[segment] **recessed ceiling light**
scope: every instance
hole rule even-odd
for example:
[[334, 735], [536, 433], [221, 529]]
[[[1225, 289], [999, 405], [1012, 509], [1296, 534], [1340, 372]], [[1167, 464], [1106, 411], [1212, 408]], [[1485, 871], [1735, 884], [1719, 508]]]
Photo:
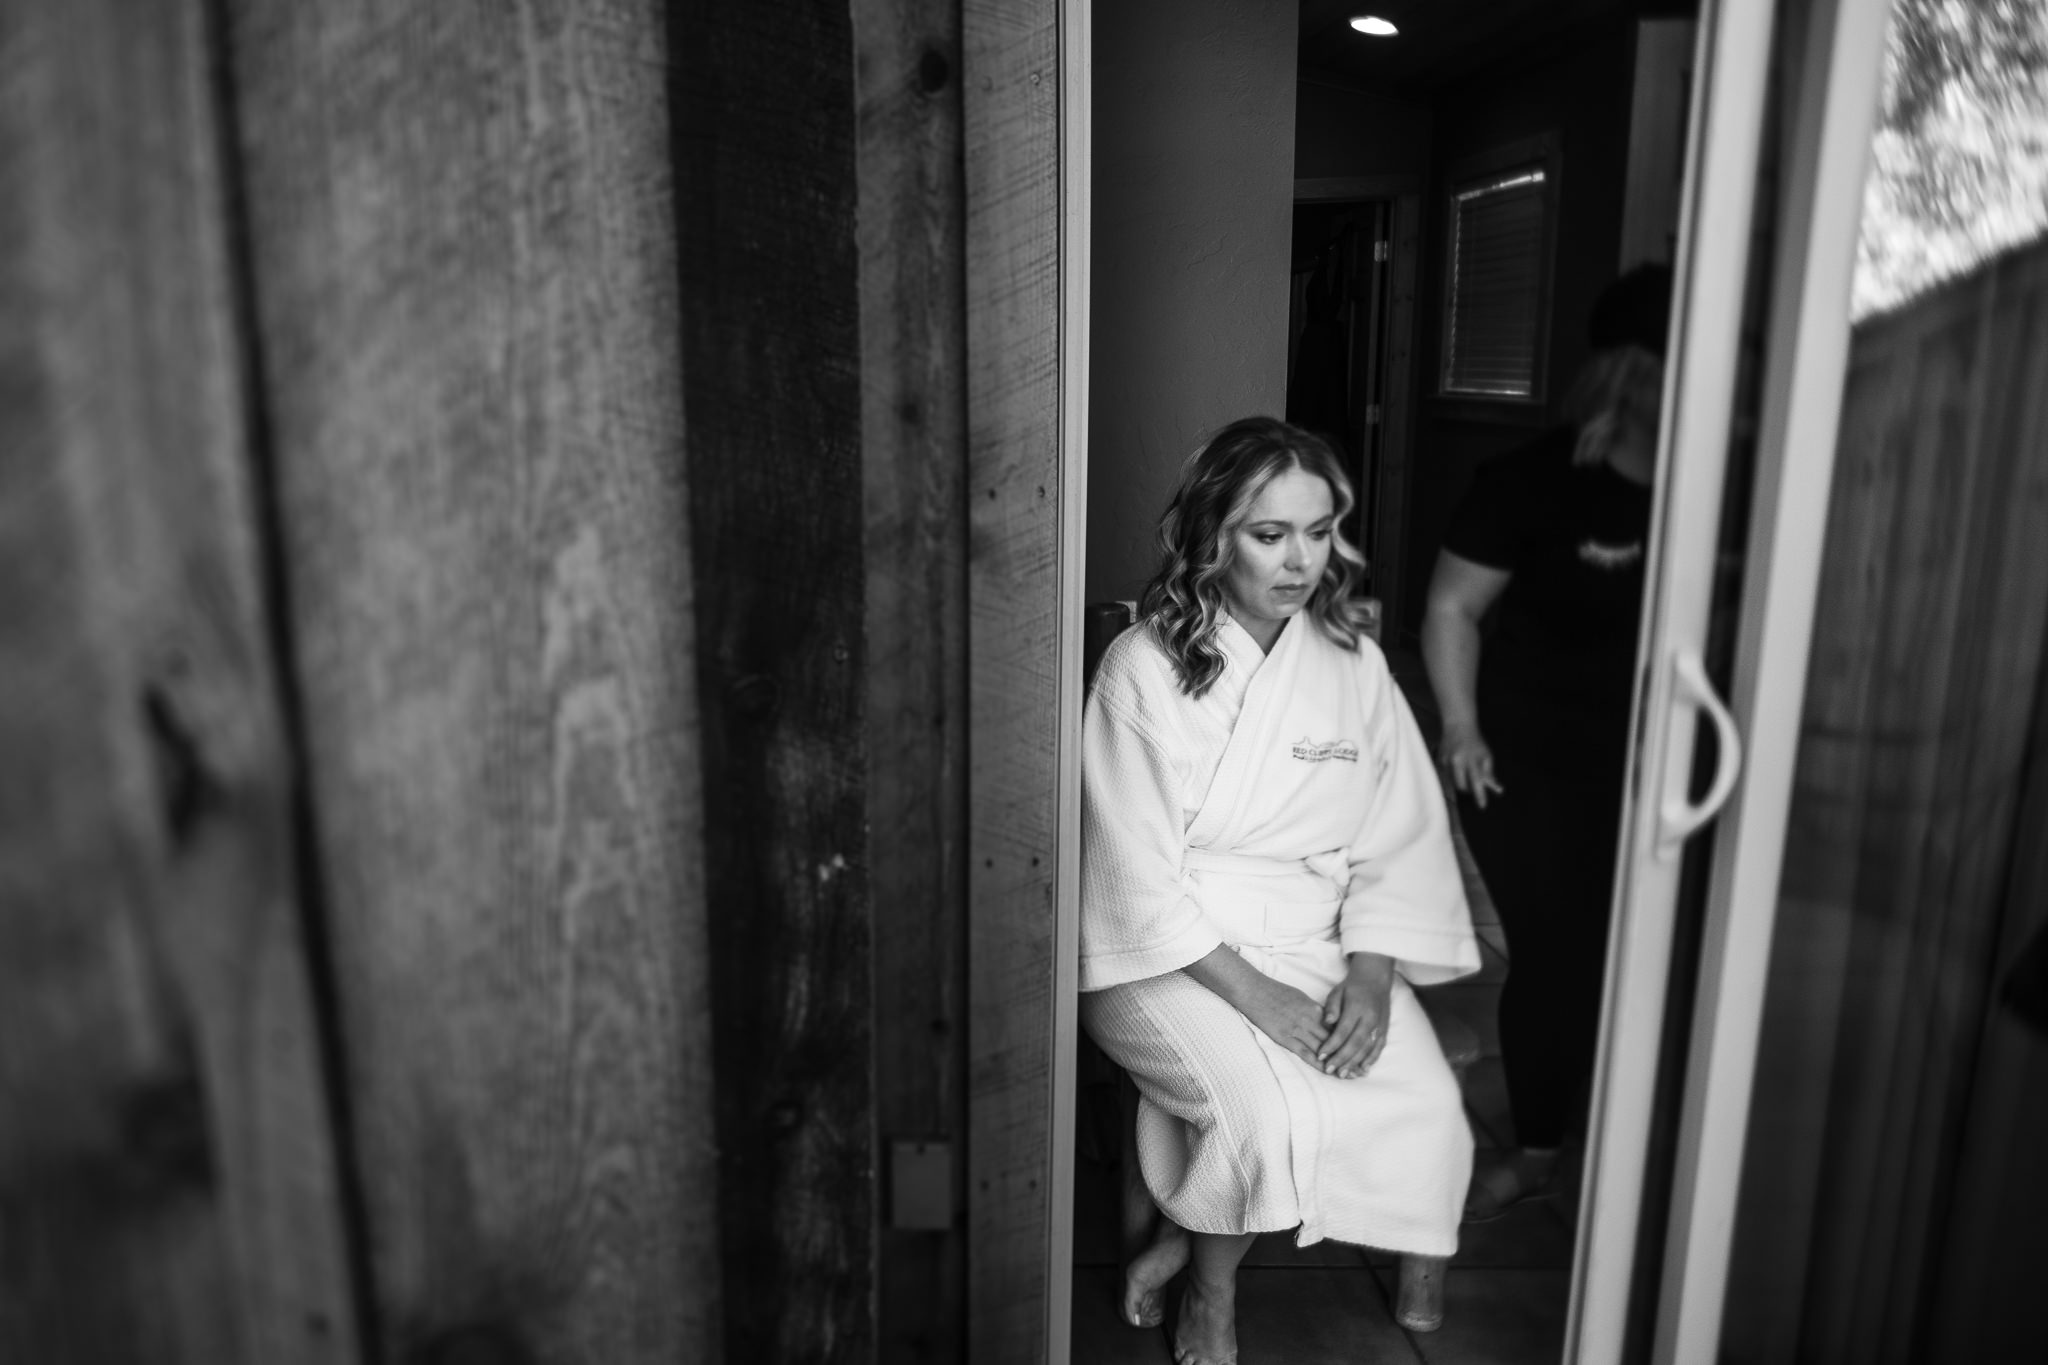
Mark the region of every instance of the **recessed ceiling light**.
[[1398, 32], [1396, 26], [1387, 20], [1374, 15], [1361, 15], [1349, 19], [1350, 27], [1361, 33], [1373, 36], [1395, 36]]

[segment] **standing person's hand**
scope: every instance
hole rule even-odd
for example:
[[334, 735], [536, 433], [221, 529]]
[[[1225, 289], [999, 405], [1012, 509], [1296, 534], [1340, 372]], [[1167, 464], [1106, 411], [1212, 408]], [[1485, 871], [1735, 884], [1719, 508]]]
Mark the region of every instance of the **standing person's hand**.
[[1272, 1040], [1313, 1066], [1324, 1070], [1320, 1055], [1326, 1046], [1330, 1031], [1324, 1021], [1325, 1013], [1310, 996], [1281, 982], [1261, 976], [1264, 983], [1242, 1007], [1244, 1015]]
[[1470, 794], [1480, 809], [1485, 810], [1489, 794], [1502, 794], [1504, 789], [1494, 776], [1494, 758], [1476, 723], [1446, 723], [1440, 747], [1440, 758], [1457, 790]]
[[1350, 954], [1347, 975], [1326, 997], [1322, 1019], [1329, 1027], [1329, 1038], [1320, 1055], [1319, 1066], [1327, 1073], [1344, 1080], [1364, 1075], [1378, 1059], [1386, 1041], [1394, 967], [1393, 960], [1378, 953], [1358, 952]]

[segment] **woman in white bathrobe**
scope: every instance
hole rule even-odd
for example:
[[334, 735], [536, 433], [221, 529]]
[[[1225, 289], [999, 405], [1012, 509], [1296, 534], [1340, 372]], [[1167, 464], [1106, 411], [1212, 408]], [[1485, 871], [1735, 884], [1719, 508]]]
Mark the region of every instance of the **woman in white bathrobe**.
[[1424, 1331], [1440, 1318], [1442, 1259], [1452, 1254], [1473, 1151], [1458, 1088], [1411, 988], [1476, 972], [1479, 961], [1438, 778], [1408, 709], [1349, 594], [1362, 560], [1337, 529], [1352, 499], [1337, 459], [1319, 438], [1264, 417], [1227, 426], [1190, 460], [1160, 527], [1162, 566], [1144, 596], [1139, 624], [1111, 645], [1094, 679], [1084, 720], [1081, 1018], [1092, 1039], [1137, 1082], [1139, 1166], [1162, 1215], [1156, 1239], [1128, 1268], [1123, 1313], [1138, 1326], [1162, 1320], [1164, 1284], [1184, 1266], [1190, 1271], [1175, 1330], [1175, 1359], [1217, 1365], [1235, 1360], [1235, 1269], [1257, 1232], [1294, 1228], [1299, 1245], [1329, 1238], [1403, 1253], [1401, 1317]]

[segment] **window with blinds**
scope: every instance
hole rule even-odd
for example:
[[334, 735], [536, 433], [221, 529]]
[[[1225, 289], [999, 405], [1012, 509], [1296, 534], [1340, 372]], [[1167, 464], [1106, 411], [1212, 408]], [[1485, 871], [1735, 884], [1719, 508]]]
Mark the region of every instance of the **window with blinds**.
[[1463, 186], [1451, 194], [1449, 263], [1441, 389], [1442, 393], [1506, 399], [1533, 399], [1539, 396], [1549, 194], [1545, 169], [1524, 165]]

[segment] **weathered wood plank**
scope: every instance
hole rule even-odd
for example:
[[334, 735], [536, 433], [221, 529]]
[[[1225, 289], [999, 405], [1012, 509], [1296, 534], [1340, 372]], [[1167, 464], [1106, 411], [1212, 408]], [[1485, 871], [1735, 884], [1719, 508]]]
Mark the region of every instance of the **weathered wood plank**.
[[695, 556], [705, 591], [697, 604], [709, 791], [707, 874], [713, 903], [727, 909], [714, 920], [723, 1247], [729, 1347], [733, 1360], [860, 1360], [874, 1353], [874, 1227], [873, 994], [863, 735], [868, 688], [863, 599], [864, 520], [861, 265], [856, 238], [855, 52], [849, 6], [760, 6], [696, 0], [672, 6], [678, 66], [677, 109], [686, 396]]
[[[964, 1210], [966, 913], [966, 507], [964, 224], [960, 20], [958, 0], [854, 0], [866, 583], [869, 882], [874, 909], [875, 1123], [886, 1161], [891, 1138], [945, 1140], [954, 1159], [951, 1208]], [[966, 1255], [963, 1217], [947, 1230], [879, 1229], [878, 1354], [891, 1362], [963, 1359]]]
[[711, 1068], [690, 530], [685, 486], [664, 10], [652, 0], [288, 6], [226, 0], [251, 212], [250, 240], [317, 814], [386, 1358], [617, 1362], [718, 1357]]
[[294, 826], [294, 766], [268, 627], [259, 500], [252, 480], [218, 113], [209, 79], [205, 5], [77, 0], [0, 8], [0, 570], [0, 1199], [0, 1361], [218, 1365], [358, 1359], [339, 1175], [321, 1066]]
[[1051, 1167], [1058, 746], [1061, 441], [1059, 371], [1059, 51], [1055, 0], [965, 0], [963, 7], [967, 220], [969, 508], [969, 863], [969, 1358], [990, 1365], [1045, 1359]]

